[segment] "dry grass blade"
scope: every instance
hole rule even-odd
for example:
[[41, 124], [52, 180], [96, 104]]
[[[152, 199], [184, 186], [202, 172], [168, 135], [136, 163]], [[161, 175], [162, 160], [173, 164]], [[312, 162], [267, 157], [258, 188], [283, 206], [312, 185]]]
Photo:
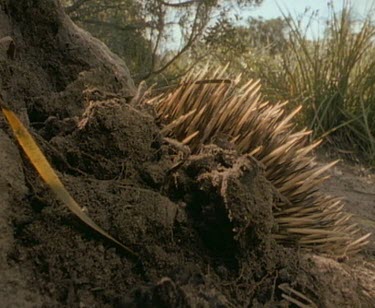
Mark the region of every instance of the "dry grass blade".
[[[310, 299], [305, 295], [289, 286], [290, 285], [286, 283], [278, 285], [279, 289], [283, 291], [282, 297], [301, 308], [317, 308], [318, 306]], [[287, 293], [291, 295], [284, 294]]]

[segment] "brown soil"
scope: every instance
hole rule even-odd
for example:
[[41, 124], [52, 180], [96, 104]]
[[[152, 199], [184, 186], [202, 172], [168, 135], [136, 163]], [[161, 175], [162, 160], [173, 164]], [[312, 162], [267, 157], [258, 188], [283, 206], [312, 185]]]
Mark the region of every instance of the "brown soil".
[[[320, 188], [325, 192], [329, 194], [342, 197], [345, 201], [345, 210], [348, 212], [353, 214], [353, 221], [358, 224], [365, 233], [371, 232], [372, 234], [369, 245], [365, 248], [363, 252], [366, 256], [375, 260], [375, 169], [359, 163], [354, 164], [353, 162], [345, 161], [341, 161], [339, 164], [330, 170], [331, 178]], [[327, 161], [327, 156], [320, 155], [319, 157], [321, 162]]]
[[[53, 2], [40, 0], [30, 5], [28, 1], [11, 1], [0, 10], [0, 38], [11, 34], [17, 49], [15, 56], [9, 54], [8, 49], [0, 49], [1, 92], [4, 99], [26, 124], [73, 197], [96, 223], [138, 254], [139, 260], [134, 260], [84, 226], [58, 202], [38, 176], [16, 143], [4, 118], [0, 116], [0, 302], [2, 307], [254, 307], [286, 307], [295, 299], [307, 304], [311, 301], [321, 307], [373, 307], [375, 302], [374, 277], [374, 243], [359, 256], [350, 260], [336, 260], [302, 251], [295, 247], [282, 247], [273, 240], [271, 234], [275, 227], [272, 211], [277, 195], [263, 175], [263, 168], [250, 157], [212, 145], [205, 147], [199, 155], [188, 155], [178, 143], [164, 141], [152, 112], [145, 107], [129, 105], [129, 98], [136, 94], [125, 65], [104, 46], [74, 26]], [[348, 208], [365, 228], [374, 231], [374, 174], [365, 175], [353, 173], [343, 165], [339, 174], [324, 188], [340, 195], [352, 185]]]

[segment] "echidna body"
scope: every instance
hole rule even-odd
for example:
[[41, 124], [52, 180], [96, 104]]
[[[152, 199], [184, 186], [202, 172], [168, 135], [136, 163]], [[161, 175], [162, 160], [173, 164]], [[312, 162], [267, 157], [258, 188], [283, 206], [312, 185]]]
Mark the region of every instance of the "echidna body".
[[318, 251], [332, 253], [337, 255], [352, 254], [360, 250], [367, 242], [369, 234], [358, 238], [359, 229], [349, 221], [352, 215], [342, 212], [343, 204], [340, 199], [324, 195], [318, 190], [318, 186], [327, 178], [323, 173], [337, 162], [320, 167], [315, 164], [311, 151], [318, 146], [320, 141], [310, 144], [306, 141], [311, 132], [306, 130], [294, 132], [293, 117], [301, 110], [300, 106], [286, 116], [284, 107], [288, 102], [281, 102], [274, 104], [262, 100], [260, 93], [260, 82], [251, 80], [238, 89], [241, 79], [240, 75], [234, 80], [222, 79], [226, 69], [218, 70], [210, 75], [207, 69], [197, 74], [188, 74], [172, 92], [152, 100], [160, 117], [166, 125], [162, 131], [166, 136], [172, 136], [190, 147], [193, 153], [199, 151], [202, 144], [209, 144], [219, 136], [225, 136], [239, 153], [249, 153], [264, 164], [266, 177], [284, 198], [274, 209], [275, 218], [279, 226], [278, 233], [273, 236], [282, 243], [297, 244], [301, 247], [313, 248]]

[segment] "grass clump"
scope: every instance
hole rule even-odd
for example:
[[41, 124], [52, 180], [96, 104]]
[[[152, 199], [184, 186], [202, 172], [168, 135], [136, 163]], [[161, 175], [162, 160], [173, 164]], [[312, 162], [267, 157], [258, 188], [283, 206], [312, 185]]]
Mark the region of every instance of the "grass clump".
[[[314, 131], [313, 138], [323, 137], [337, 148], [362, 157], [375, 164], [375, 50], [374, 46], [375, 30], [370, 14], [363, 20], [359, 22], [354, 19], [351, 7], [347, 3], [339, 14], [330, 4], [330, 17], [325, 26], [323, 34], [313, 40], [308, 38], [308, 27], [304, 30], [299, 21], [287, 15], [285, 19], [289, 27], [288, 44], [279, 61], [278, 72], [273, 72], [262, 76], [265, 87], [265, 92], [274, 98], [289, 100], [298, 104], [302, 103], [304, 107], [299, 119], [303, 126], [307, 126]], [[311, 15], [311, 20], [316, 16]]]

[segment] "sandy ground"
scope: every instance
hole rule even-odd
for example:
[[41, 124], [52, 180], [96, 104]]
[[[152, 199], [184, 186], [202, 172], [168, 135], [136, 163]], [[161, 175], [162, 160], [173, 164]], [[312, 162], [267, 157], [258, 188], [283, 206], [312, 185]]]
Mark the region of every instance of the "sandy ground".
[[[371, 232], [370, 242], [362, 254], [375, 262], [375, 169], [361, 164], [352, 164], [354, 163], [340, 161], [338, 164], [329, 171], [331, 178], [321, 187], [322, 191], [332, 195], [342, 197], [345, 202], [345, 210], [353, 215], [352, 219], [360, 226], [364, 233]], [[320, 163], [325, 162], [329, 159], [320, 154]]]

